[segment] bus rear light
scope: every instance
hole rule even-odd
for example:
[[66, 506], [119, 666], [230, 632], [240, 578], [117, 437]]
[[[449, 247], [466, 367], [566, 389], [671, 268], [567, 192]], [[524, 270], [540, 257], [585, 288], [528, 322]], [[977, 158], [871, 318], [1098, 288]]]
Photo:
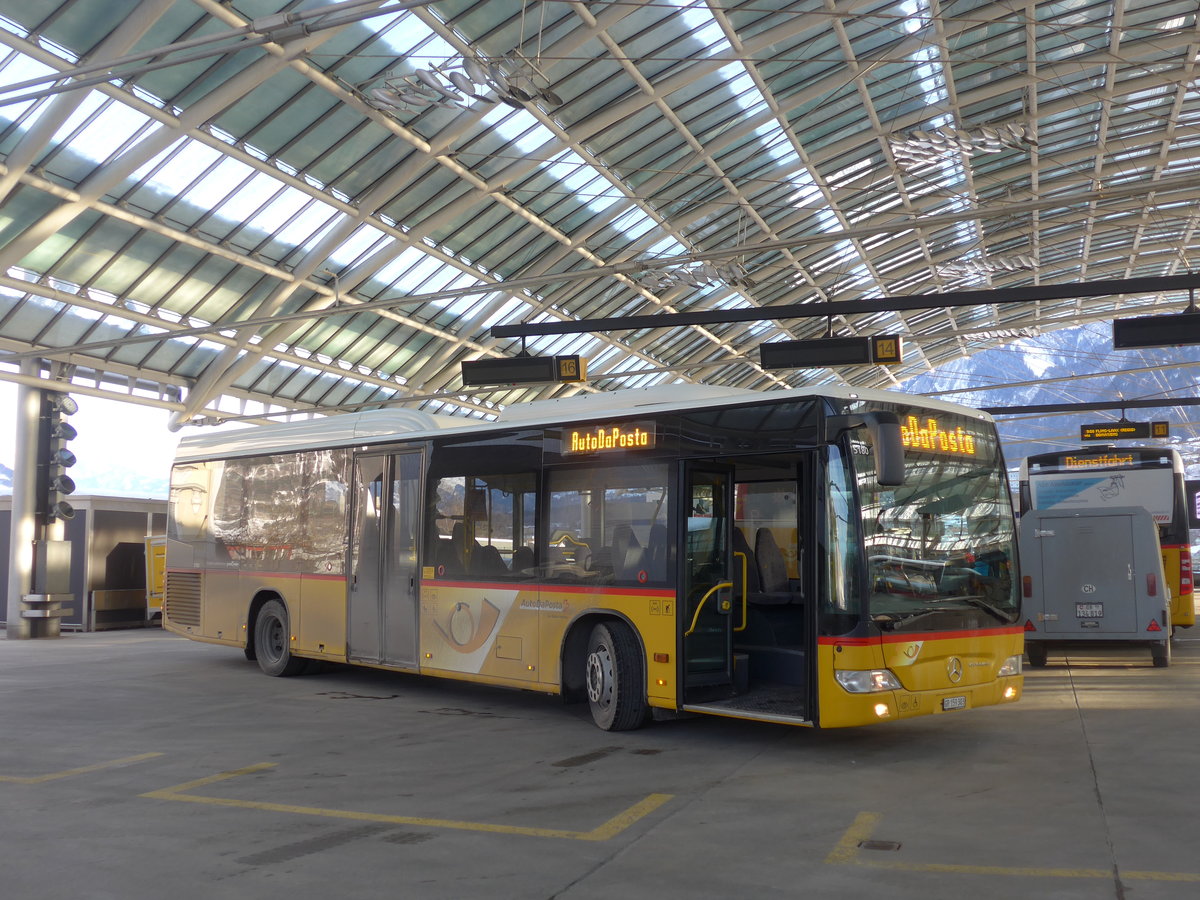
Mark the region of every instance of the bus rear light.
[[1153, 597], [1157, 595], [1157, 578], [1155, 573], [1146, 573], [1146, 584], [1148, 596]]
[[1028, 575], [1024, 575], [1022, 578], [1023, 597], [1027, 599], [1032, 598], [1033, 594], [1033, 589], [1032, 576]]
[[1037, 630], [1033, 622], [1029, 618], [1024, 625], [1024, 632], [1032, 632]]

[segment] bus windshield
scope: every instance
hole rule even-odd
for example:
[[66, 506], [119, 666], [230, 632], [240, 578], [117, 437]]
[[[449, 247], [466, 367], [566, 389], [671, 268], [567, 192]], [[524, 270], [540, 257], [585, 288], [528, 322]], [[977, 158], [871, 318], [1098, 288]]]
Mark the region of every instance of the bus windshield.
[[869, 608], [872, 619], [883, 629], [915, 627], [925, 630], [1011, 625], [1018, 617], [1019, 605], [1014, 578], [1016, 547], [1011, 505], [995, 432], [989, 422], [938, 412], [900, 410], [905, 449], [905, 483], [899, 487], [881, 487], [877, 480], [867, 431], [859, 430], [851, 443], [861, 505], [869, 590]]

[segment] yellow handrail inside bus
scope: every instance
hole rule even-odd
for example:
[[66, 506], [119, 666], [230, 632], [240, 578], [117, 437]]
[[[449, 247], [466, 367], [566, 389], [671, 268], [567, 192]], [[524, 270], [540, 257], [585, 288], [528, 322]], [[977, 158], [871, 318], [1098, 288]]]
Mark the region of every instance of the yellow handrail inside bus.
[[748, 557], [746, 553], [734, 550], [733, 555], [741, 558], [742, 564], [742, 599], [743, 597], [741, 624], [732, 630], [738, 632], [744, 631], [747, 626], [748, 602]]
[[734, 587], [732, 582], [724, 582], [715, 585], [707, 591], [700, 601], [694, 615], [689, 629], [685, 632], [684, 637], [690, 636], [695, 630], [700, 613], [708, 599], [715, 593], [721, 589]]

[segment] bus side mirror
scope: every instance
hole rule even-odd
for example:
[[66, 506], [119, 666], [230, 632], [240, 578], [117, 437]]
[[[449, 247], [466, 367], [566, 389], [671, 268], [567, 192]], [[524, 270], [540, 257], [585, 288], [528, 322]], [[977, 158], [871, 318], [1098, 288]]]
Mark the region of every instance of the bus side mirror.
[[892, 412], [875, 412], [864, 414], [865, 423], [872, 436], [878, 484], [882, 486], [900, 486], [904, 484], [905, 476], [905, 460], [899, 418]]
[[832, 442], [842, 430], [865, 425], [871, 435], [877, 480], [881, 486], [894, 487], [903, 485], [905, 478], [904, 452], [899, 419], [894, 413], [881, 411], [858, 414], [826, 417], [826, 440]]

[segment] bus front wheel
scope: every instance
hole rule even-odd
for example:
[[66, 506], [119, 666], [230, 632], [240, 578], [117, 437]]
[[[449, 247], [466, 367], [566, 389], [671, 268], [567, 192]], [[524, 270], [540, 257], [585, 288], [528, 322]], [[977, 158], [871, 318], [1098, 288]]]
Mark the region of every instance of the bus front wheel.
[[596, 725], [605, 731], [619, 731], [636, 729], [644, 723], [647, 711], [642, 659], [638, 644], [628, 627], [621, 622], [611, 621], [596, 625], [591, 632], [585, 664], [585, 684], [592, 716]]
[[259, 666], [264, 673], [273, 676], [290, 676], [298, 674], [307, 667], [307, 660], [293, 656], [290, 651], [290, 632], [287, 610], [281, 601], [272, 599], [262, 606], [255, 623], [255, 652]]

